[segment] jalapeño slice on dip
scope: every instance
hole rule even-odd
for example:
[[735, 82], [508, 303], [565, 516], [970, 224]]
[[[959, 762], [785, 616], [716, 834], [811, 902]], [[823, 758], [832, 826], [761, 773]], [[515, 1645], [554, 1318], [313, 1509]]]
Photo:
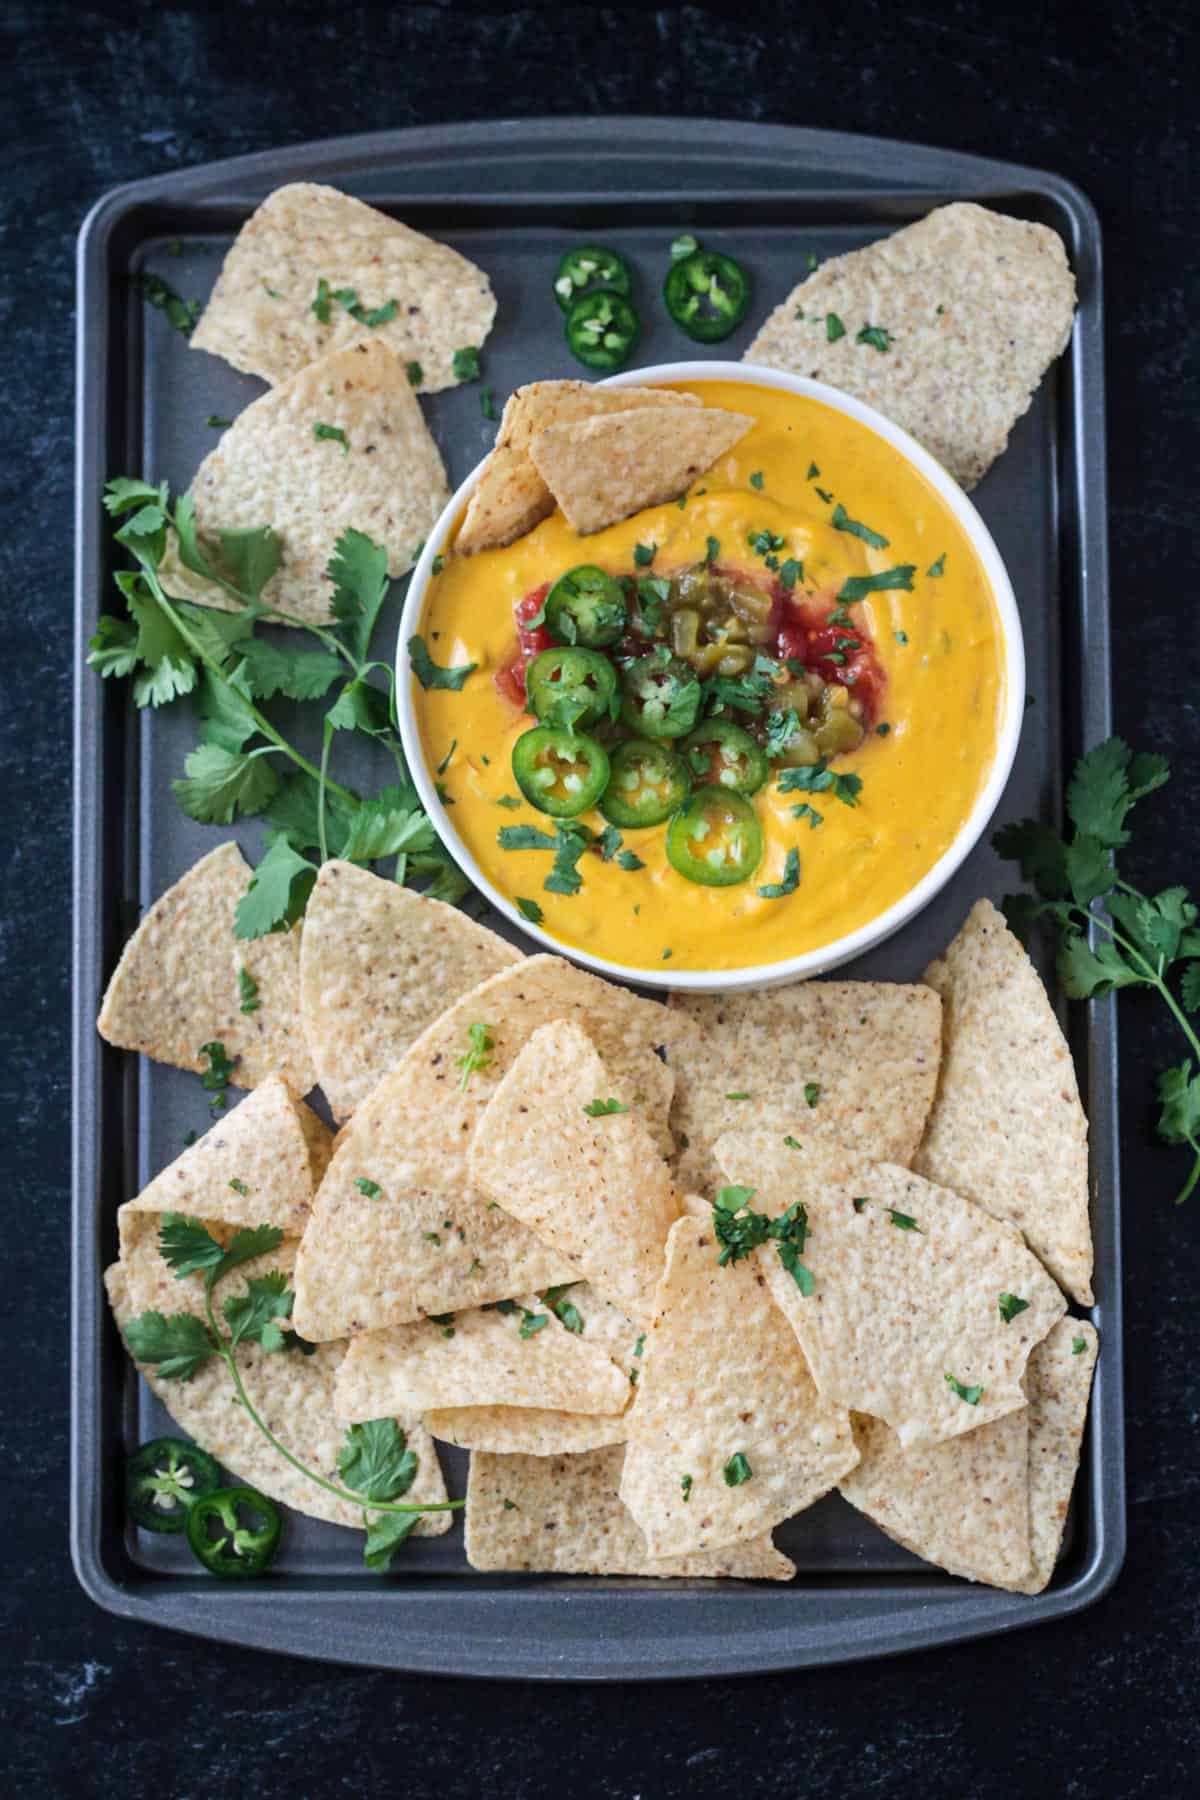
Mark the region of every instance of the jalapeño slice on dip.
[[630, 968], [659, 968], [668, 944], [672, 969], [719, 970], [769, 963], [812, 951], [868, 923], [902, 898], [941, 857], [968, 816], [993, 763], [1005, 688], [1000, 622], [984, 570], [962, 525], [926, 479], [871, 429], [814, 399], [740, 382], [686, 383], [704, 404], [754, 415], [756, 425], [682, 496], [587, 537], [573, 532], [558, 511], [511, 545], [465, 558], [451, 553], [425, 595], [420, 630], [448, 661], [478, 665], [459, 691], [412, 688], [425, 765], [434, 771], [455, 739], [459, 748], [443, 780], [452, 826], [493, 886], [511, 897], [536, 895], [546, 930], [566, 943]]

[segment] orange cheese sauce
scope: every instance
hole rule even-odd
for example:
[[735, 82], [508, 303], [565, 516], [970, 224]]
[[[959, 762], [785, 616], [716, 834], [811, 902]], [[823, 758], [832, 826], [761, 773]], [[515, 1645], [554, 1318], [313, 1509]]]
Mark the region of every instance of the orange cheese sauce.
[[[635, 969], [662, 967], [718, 971], [768, 963], [813, 951], [865, 925], [903, 897], [948, 848], [973, 806], [992, 765], [1005, 696], [1001, 627], [986, 575], [965, 533], [934, 489], [895, 450], [865, 427], [819, 402], [770, 389], [716, 381], [684, 384], [707, 404], [756, 416], [754, 428], [694, 484], [682, 509], [672, 501], [586, 538], [575, 535], [558, 512], [511, 546], [466, 558], [448, 554], [442, 572], [431, 580], [419, 629], [439, 665], [478, 664], [460, 692], [412, 688], [421, 742], [431, 773], [456, 746], [440, 779], [452, 825], [489, 879], [504, 894], [537, 902], [547, 931], [564, 943]], [[888, 680], [877, 715], [889, 728], [831, 766], [862, 778], [858, 804], [851, 808], [828, 793], [780, 793], [774, 777], [752, 800], [766, 836], [763, 863], [747, 882], [723, 889], [697, 885], [675, 873], [665, 855], [666, 825], [622, 833], [646, 866], [631, 872], [586, 851], [578, 865], [584, 884], [574, 897], [545, 892], [550, 852], [501, 850], [496, 839], [500, 826], [531, 823], [553, 834], [558, 826], [521, 798], [509, 765], [514, 741], [536, 722], [497, 694], [493, 676], [511, 657], [515, 639], [513, 605], [530, 591], [583, 561], [613, 572], [663, 575], [704, 558], [710, 535], [722, 543], [721, 561], [752, 570], [759, 566], [746, 540], [764, 527], [786, 541], [778, 556], [804, 562], [803, 590], [836, 590], [845, 578], [914, 563], [913, 590], [875, 593], [852, 607], [855, 626], [868, 632]], [[879, 550], [831, 526], [832, 506], [817, 495], [818, 486], [890, 543]], [[758, 887], [780, 882], [789, 848], [800, 851], [800, 886], [784, 898], [762, 898]], [[634, 545], [657, 544], [652, 570], [633, 570]], [[792, 812], [803, 801], [821, 813], [819, 827]], [[599, 832], [606, 822], [593, 811], [583, 821]], [[926, 571], [944, 555], [939, 579]]]

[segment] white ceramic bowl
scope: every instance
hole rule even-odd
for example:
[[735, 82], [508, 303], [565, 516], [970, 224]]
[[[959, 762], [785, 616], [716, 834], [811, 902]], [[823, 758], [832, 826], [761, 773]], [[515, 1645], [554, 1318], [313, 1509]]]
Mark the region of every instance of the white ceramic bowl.
[[1025, 670], [1023, 637], [1011, 583], [994, 541], [976, 508], [946, 471], [910, 435], [868, 405], [823, 383], [748, 363], [700, 360], [675, 362], [624, 372], [603, 384], [610, 387], [655, 385], [681, 381], [717, 380], [775, 389], [815, 399], [864, 425], [899, 451], [936, 490], [967, 534], [986, 572], [1000, 621], [1005, 671], [1005, 700], [991, 771], [974, 805], [949, 848], [904, 897], [861, 928], [806, 954], [761, 965], [713, 971], [629, 967], [564, 943], [523, 919], [512, 901], [489, 881], [461, 840], [426, 767], [412, 700], [407, 641], [417, 632], [435, 555], [449, 549], [453, 529], [471, 494], [483, 465], [479, 464], [459, 487], [433, 527], [410, 581], [397, 646], [397, 707], [404, 749], [421, 801], [448, 850], [473, 885], [538, 948], [562, 955], [602, 975], [655, 988], [708, 992], [731, 991], [773, 986], [824, 973], [869, 950], [901, 928], [938, 894], [977, 843], [999, 802], [1014, 761], [1024, 712]]

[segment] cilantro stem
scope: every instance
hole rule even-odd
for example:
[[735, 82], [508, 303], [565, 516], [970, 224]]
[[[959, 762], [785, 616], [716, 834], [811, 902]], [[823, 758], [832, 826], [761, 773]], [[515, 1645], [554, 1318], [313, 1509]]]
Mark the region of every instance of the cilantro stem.
[[326, 828], [326, 793], [328, 782], [327, 768], [333, 737], [333, 729], [327, 718], [324, 725], [321, 759], [318, 781], [317, 816], [318, 838], [322, 864], [328, 861], [328, 854]]

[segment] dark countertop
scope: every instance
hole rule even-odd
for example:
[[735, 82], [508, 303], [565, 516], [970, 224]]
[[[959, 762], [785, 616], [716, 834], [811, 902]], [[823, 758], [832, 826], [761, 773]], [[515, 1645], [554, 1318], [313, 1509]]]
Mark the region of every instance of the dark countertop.
[[401, 1678], [235, 1652], [119, 1622], [98, 1612], [74, 1582], [66, 1541], [70, 683], [73, 253], [78, 224], [93, 199], [118, 182], [253, 149], [380, 126], [559, 112], [695, 114], [861, 130], [1042, 165], [1078, 182], [1098, 206], [1106, 236], [1117, 725], [1133, 744], [1166, 749], [1178, 779], [1141, 809], [1126, 869], [1144, 887], [1194, 879], [1200, 846], [1191, 758], [1200, 755], [1200, 636], [1187, 532], [1200, 479], [1195, 321], [1200, 312], [1193, 195], [1198, 189], [1197, 24], [1179, 5], [1120, 0], [1072, 30], [1049, 8], [919, 0], [909, 8], [852, 0], [839, 7], [523, 7], [467, 3], [369, 9], [275, 0], [235, 7], [10, 2], [0, 23], [5, 158], [2, 166], [0, 348], [6, 367], [0, 582], [7, 619], [0, 749], [6, 817], [0, 1008], [8, 1024], [0, 1087], [6, 1129], [6, 1389], [0, 1444], [6, 1534], [0, 1686], [4, 1788], [77, 1796], [367, 1793], [547, 1795], [1161, 1795], [1185, 1792], [1198, 1747], [1200, 1561], [1192, 1543], [1200, 1471], [1194, 1394], [1200, 1264], [1200, 1195], [1180, 1214], [1170, 1205], [1181, 1159], [1152, 1140], [1152, 1073], [1181, 1054], [1162, 1008], [1136, 994], [1121, 1001], [1127, 1281], [1130, 1551], [1117, 1587], [1086, 1615], [1018, 1636], [846, 1670], [658, 1688], [646, 1694]]

